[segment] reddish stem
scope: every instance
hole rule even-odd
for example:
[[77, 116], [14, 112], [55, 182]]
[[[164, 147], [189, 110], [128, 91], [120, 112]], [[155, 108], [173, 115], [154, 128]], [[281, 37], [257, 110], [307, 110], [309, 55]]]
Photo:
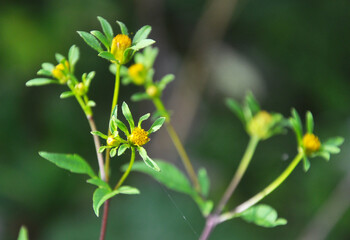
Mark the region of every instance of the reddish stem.
[[106, 230], [107, 226], [108, 213], [109, 205], [109, 200], [106, 200], [104, 204], [103, 216], [101, 226], [100, 238], [98, 239], [103, 240], [105, 239]]

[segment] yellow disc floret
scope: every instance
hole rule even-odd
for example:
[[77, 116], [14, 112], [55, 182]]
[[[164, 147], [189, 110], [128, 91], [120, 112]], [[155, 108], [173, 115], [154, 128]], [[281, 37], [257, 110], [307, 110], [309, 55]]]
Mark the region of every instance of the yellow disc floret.
[[247, 128], [249, 134], [252, 135], [256, 136], [262, 139], [268, 137], [272, 121], [272, 115], [265, 111], [259, 111], [249, 122]]
[[311, 133], [306, 133], [303, 138], [302, 141], [304, 148], [306, 154], [308, 155], [315, 152], [319, 150], [321, 146], [321, 144], [318, 137]]
[[113, 38], [111, 49], [111, 52], [114, 56], [119, 62], [120, 64], [124, 64], [126, 60], [125, 58], [124, 60], [124, 51], [131, 46], [131, 39], [126, 35], [122, 34], [118, 34], [117, 36]]
[[68, 70], [69, 69], [69, 65], [68, 61], [65, 61], [63, 66], [63, 63], [61, 63], [55, 66], [55, 67], [52, 71], [52, 75], [57, 79], [58, 79], [61, 84], [65, 84], [67, 82], [68, 78], [66, 77], [65, 70], [65, 66]]
[[129, 137], [129, 141], [133, 144], [139, 146], [141, 146], [147, 143], [150, 139], [148, 138], [148, 134], [144, 129], [137, 127], [136, 126]]
[[145, 81], [146, 74], [145, 73], [145, 69], [143, 65], [144, 64], [136, 63], [138, 64], [133, 64], [133, 65], [129, 67], [128, 71], [129, 75], [134, 83], [137, 85], [143, 85]]

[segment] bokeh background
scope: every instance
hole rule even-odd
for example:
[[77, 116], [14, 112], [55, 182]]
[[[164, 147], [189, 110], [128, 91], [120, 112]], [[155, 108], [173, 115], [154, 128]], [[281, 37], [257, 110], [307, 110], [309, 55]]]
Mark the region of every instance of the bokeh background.
[[[274, 0], [259, 1], [243, 0], [136, 0], [132, 1], [92, 0], [62, 1], [46, 0], [5, 0], [0, 3], [0, 220], [0, 239], [16, 239], [21, 224], [27, 225], [31, 240], [64, 240], [98, 239], [101, 220], [95, 216], [92, 209], [92, 195], [94, 187], [85, 183], [85, 177], [61, 170], [38, 156], [38, 150], [67, 153], [79, 153], [97, 170], [93, 143], [86, 121], [75, 99], [59, 100], [59, 94], [66, 89], [59, 86], [48, 86], [37, 88], [25, 88], [25, 82], [35, 77], [42, 62], [54, 62], [54, 54], [58, 52], [66, 55], [71, 44], [79, 45], [82, 56], [77, 66], [77, 74], [94, 70], [98, 73], [93, 81], [90, 96], [98, 104], [94, 110], [98, 128], [102, 131], [106, 130], [112, 95], [113, 77], [108, 70], [108, 64], [83, 42], [75, 31], [101, 29], [95, 16], [103, 16], [112, 23], [118, 20], [125, 22], [131, 32], [146, 24], [152, 25], [151, 38], [156, 39], [160, 54], [155, 65], [157, 79], [168, 73], [176, 73], [176, 79], [165, 92], [164, 99], [167, 107], [173, 110], [173, 122], [197, 168], [206, 166], [212, 183], [210, 197], [217, 202], [228, 184], [249, 140], [240, 123], [224, 104], [225, 97], [242, 98], [247, 90], [252, 90], [265, 110], [280, 112], [287, 116], [293, 106], [303, 115], [307, 109], [313, 112], [316, 123], [316, 132], [321, 139], [339, 135], [350, 138], [350, 83], [350, 2], [346, 0], [324, 0], [314, 1]], [[313, 158], [311, 170], [305, 174], [300, 165], [278, 190], [263, 201], [277, 209], [280, 216], [289, 220], [288, 225], [270, 229], [261, 228], [238, 219], [223, 223], [216, 228], [210, 239], [350, 239], [350, 181], [349, 142], [346, 140], [339, 155], [333, 156], [330, 162]], [[147, 176], [135, 172], [128, 178], [127, 183], [140, 189], [142, 194], [138, 196], [118, 196], [112, 200], [106, 239], [197, 239], [204, 225], [200, 212], [189, 197], [168, 190]], [[297, 151], [293, 132], [260, 143], [251, 165], [229, 205], [233, 207], [255, 194], [276, 177], [287, 165]], [[163, 128], [147, 147], [151, 156], [168, 160], [181, 167], [180, 160]], [[131, 103], [128, 96], [139, 89], [131, 86], [121, 88], [120, 101], [128, 101], [136, 116], [155, 110], [150, 102]], [[113, 160], [113, 182], [120, 176], [119, 167], [128, 159]], [[113, 24], [115, 33], [119, 28]]]

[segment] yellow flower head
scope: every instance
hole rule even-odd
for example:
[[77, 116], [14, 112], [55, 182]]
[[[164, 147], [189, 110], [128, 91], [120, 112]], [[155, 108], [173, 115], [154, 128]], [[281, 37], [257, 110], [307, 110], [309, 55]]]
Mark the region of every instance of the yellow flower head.
[[145, 82], [145, 69], [143, 65], [144, 64], [136, 63], [138, 64], [133, 64], [133, 65], [129, 67], [128, 71], [129, 75], [133, 81], [136, 85], [143, 85]]
[[131, 46], [131, 39], [126, 35], [122, 34], [118, 34], [117, 36], [113, 38], [111, 49], [111, 52], [119, 62], [120, 64], [124, 64], [125, 62], [124, 55], [124, 51]]
[[319, 150], [321, 146], [321, 144], [318, 137], [311, 133], [306, 133], [303, 138], [302, 141], [306, 154], [308, 155]]
[[150, 139], [148, 138], [148, 134], [144, 129], [137, 127], [136, 126], [129, 137], [129, 141], [133, 144], [139, 146], [141, 146], [147, 143]]
[[262, 139], [267, 138], [270, 130], [270, 126], [272, 122], [272, 115], [265, 111], [260, 111], [250, 120], [247, 127], [249, 134], [254, 135]]
[[152, 86], [147, 87], [146, 92], [149, 96], [153, 98], [158, 96], [159, 92], [157, 87], [154, 85], [150, 85]]
[[58, 79], [61, 84], [65, 84], [67, 82], [68, 78], [66, 76], [65, 71], [65, 67], [68, 69], [69, 69], [69, 65], [68, 61], [66, 61], [64, 62], [65, 66], [63, 64], [63, 63], [58, 64], [52, 71], [52, 75], [57, 79]]
[[120, 142], [111, 135], [111, 137], [110, 135], [107, 139], [107, 145], [110, 146], [119, 146]]

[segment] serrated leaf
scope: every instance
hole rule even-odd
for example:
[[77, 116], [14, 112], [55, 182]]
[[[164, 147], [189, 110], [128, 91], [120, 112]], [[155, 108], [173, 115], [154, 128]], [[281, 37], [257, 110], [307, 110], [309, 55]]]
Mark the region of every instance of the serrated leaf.
[[160, 172], [161, 170], [157, 164], [148, 156], [146, 151], [143, 147], [139, 147], [137, 148], [140, 155], [146, 165], [150, 168], [157, 172]]
[[88, 45], [94, 49], [99, 52], [102, 52], [103, 50], [100, 44], [94, 36], [89, 33], [82, 31], [78, 31], [78, 33]]
[[41, 86], [51, 84], [56, 84], [60, 83], [56, 80], [51, 79], [47, 78], [34, 78], [36, 79], [32, 79], [26, 82], [26, 86], [28, 87], [35, 86]]
[[200, 168], [198, 172], [198, 179], [200, 186], [202, 195], [205, 197], [207, 197], [209, 192], [210, 186], [210, 180], [207, 174], [207, 172], [205, 168]]
[[81, 157], [79, 155], [75, 154], [61, 154], [57, 153], [39, 152], [39, 155], [53, 163], [59, 167], [65, 169], [74, 173], [82, 174], [86, 174], [93, 178], [93, 177], [97, 177], [96, 176], [89, 164]]
[[245, 125], [246, 121], [245, 120], [244, 114], [242, 108], [239, 103], [238, 104], [235, 100], [231, 99], [226, 99], [226, 104], [229, 109], [238, 117], [241, 122]]
[[138, 30], [134, 36], [133, 41], [133, 42], [131, 43], [136, 44], [140, 41], [147, 38], [150, 33], [152, 29], [151, 26], [147, 25], [145, 26], [144, 26]]
[[306, 128], [308, 133], [313, 133], [314, 127], [314, 121], [312, 113], [309, 111], [307, 111], [306, 116]]
[[28, 230], [27, 229], [23, 224], [20, 229], [19, 234], [17, 240], [29, 240], [28, 234]]
[[[154, 172], [151, 168], [147, 167], [144, 163], [139, 161], [135, 162], [132, 168], [132, 171], [140, 172], [148, 175], [152, 177], [158, 181], [163, 184], [168, 188], [178, 192], [184, 193], [192, 196], [195, 192], [186, 176], [175, 166], [169, 163], [159, 160], [155, 161], [160, 168], [162, 172]], [[129, 164], [126, 164], [121, 168], [125, 171]]]
[[106, 59], [110, 61], [116, 61], [115, 57], [112, 53], [105, 51], [101, 52], [97, 55], [99, 56]]
[[151, 39], [144, 39], [140, 41], [133, 46], [128, 49], [133, 49], [135, 51], [139, 51], [139, 50], [151, 45], [155, 43], [155, 41]]
[[64, 92], [60, 94], [60, 98], [63, 99], [68, 98], [74, 96], [74, 93], [71, 91], [67, 91], [65, 92]]
[[161, 117], [157, 119], [152, 125], [148, 131], [149, 135], [150, 134], [159, 130], [165, 121], [166, 118], [165, 117]]
[[92, 136], [93, 135], [96, 135], [104, 139], [108, 139], [108, 136], [104, 134], [99, 131], [91, 131]]
[[130, 126], [130, 127], [131, 132], [134, 128], [134, 123], [132, 115], [130, 110], [128, 106], [125, 102], [123, 102], [122, 107], [122, 112], [128, 122]]
[[108, 44], [110, 47], [113, 38], [114, 36], [113, 30], [111, 26], [107, 20], [102, 17], [99, 16], [97, 17], [101, 25], [103, 31], [107, 39], [109, 44]]
[[140, 101], [148, 99], [152, 99], [151, 98], [147, 93], [136, 93], [132, 95], [131, 98], [132, 101]]
[[138, 127], [141, 127], [142, 122], [146, 120], [150, 117], [150, 113], [146, 113], [148, 114], [145, 114], [139, 118], [138, 125]]
[[87, 182], [100, 188], [104, 188], [108, 190], [112, 191], [110, 187], [106, 182], [99, 178], [90, 178], [92, 179], [88, 179]]
[[287, 220], [282, 218], [278, 218], [278, 216], [276, 210], [269, 206], [264, 204], [259, 204], [248, 209], [239, 215], [241, 218], [250, 223], [253, 223], [259, 226], [265, 227], [269, 228], [287, 224]]
[[79, 48], [74, 45], [73, 44], [69, 50], [68, 55], [68, 59], [70, 67], [73, 68], [77, 61], [78, 61], [80, 53], [79, 52]]
[[111, 42], [110, 44], [109, 40], [99, 31], [95, 30], [89, 32], [96, 37], [105, 47], [108, 51], [110, 48]]
[[128, 30], [124, 23], [120, 21], [116, 21], [120, 27], [121, 31], [122, 34], [127, 35], [128, 35]]
[[126, 150], [127, 148], [128, 150], [129, 146], [128, 144], [124, 144], [120, 146], [118, 150], [118, 156], [122, 155]]

